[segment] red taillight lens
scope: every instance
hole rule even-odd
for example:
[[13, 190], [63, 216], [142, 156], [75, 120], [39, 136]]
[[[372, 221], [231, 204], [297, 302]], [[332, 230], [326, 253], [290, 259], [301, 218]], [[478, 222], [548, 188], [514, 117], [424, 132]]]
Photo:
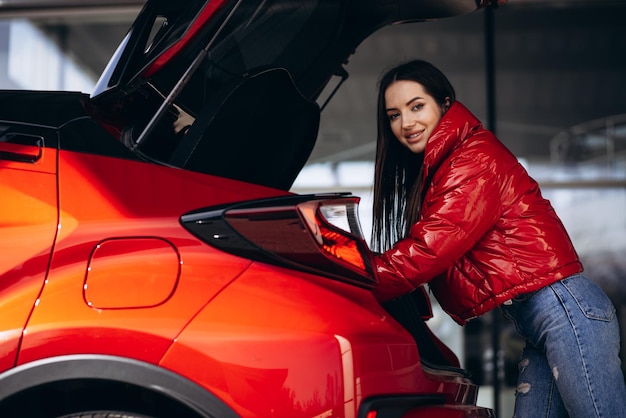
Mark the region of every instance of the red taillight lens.
[[365, 264], [363, 258], [359, 252], [357, 247], [356, 242], [337, 232], [328, 229], [322, 226], [320, 229], [323, 239], [322, 249], [332, 256], [340, 260], [348, 263], [364, 271], [365, 271]]
[[244, 203], [224, 208], [204, 211], [185, 215], [180, 219], [186, 228], [207, 243], [228, 252], [252, 259], [313, 272], [344, 281], [372, 288], [375, 283], [372, 255], [362, 236], [357, 214], [359, 198], [342, 195], [307, 196], [295, 195], [287, 197]]
[[348, 264], [351, 268], [355, 268], [366, 274], [370, 265], [366, 260], [370, 253], [368, 249], [364, 248], [364, 243], [357, 214], [359, 198], [352, 197], [328, 201], [312, 201], [297, 205], [301, 215], [304, 219], [311, 233], [316, 239], [322, 251], [327, 255], [335, 258], [340, 262]]

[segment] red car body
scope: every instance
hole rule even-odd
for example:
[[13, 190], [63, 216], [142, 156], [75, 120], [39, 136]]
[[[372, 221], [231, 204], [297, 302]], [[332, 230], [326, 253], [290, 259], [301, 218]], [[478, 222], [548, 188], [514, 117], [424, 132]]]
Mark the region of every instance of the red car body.
[[92, 93], [0, 91], [0, 377], [0, 417], [122, 416], [129, 417], [335, 417], [339, 418], [432, 417], [491, 417], [492, 411], [476, 406], [477, 390], [450, 350], [431, 334], [423, 320], [429, 313], [427, 301], [418, 291], [409, 301], [417, 313], [410, 320], [418, 329], [411, 332], [370, 294], [376, 281], [371, 268], [371, 255], [360, 233], [356, 211], [359, 198], [345, 194], [299, 196], [288, 191], [313, 147], [321, 113], [316, 101], [332, 75], [343, 75], [341, 64], [364, 38], [386, 24], [443, 17], [479, 9], [475, 0], [417, 1], [285, 1], [223, 0], [174, 2], [149, 0]]

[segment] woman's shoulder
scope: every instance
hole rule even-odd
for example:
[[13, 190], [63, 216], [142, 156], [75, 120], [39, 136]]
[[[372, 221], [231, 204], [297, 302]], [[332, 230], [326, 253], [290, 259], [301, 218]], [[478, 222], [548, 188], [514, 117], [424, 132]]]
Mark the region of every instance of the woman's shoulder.
[[453, 181], [488, 183], [498, 184], [507, 178], [523, 175], [519, 171], [520, 165], [518, 159], [488, 130], [477, 130], [474, 134], [467, 137], [448, 157], [447, 161], [443, 162], [436, 177], [441, 181], [447, 182], [451, 179], [456, 179]]
[[517, 163], [517, 157], [490, 131], [479, 126], [474, 132], [466, 137], [459, 145], [453, 154], [458, 158], [472, 159], [476, 161], [497, 162], [508, 164]]

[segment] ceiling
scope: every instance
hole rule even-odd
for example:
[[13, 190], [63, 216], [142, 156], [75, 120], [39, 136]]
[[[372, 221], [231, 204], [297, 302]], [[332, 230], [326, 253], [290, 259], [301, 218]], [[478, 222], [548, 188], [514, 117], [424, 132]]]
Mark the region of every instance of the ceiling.
[[[510, 0], [507, 4], [496, 9], [493, 14], [495, 74], [495, 120], [492, 127], [507, 145], [519, 156], [540, 158], [549, 155], [550, 139], [567, 127], [593, 119], [626, 113], [626, 69], [626, 2], [610, 0], [553, 0], [549, 2], [534, 0]], [[431, 61], [446, 73], [457, 90], [457, 97], [487, 124], [486, 42], [487, 14], [482, 12], [425, 23], [398, 25], [384, 28], [361, 45], [346, 67], [351, 76], [324, 111], [318, 142], [310, 161], [371, 160], [374, 153], [376, 80], [386, 67], [407, 59], [420, 58]], [[66, 51], [97, 78], [144, 1], [101, 0], [2, 0], [0, 4], [0, 18], [26, 17], [37, 23]]]

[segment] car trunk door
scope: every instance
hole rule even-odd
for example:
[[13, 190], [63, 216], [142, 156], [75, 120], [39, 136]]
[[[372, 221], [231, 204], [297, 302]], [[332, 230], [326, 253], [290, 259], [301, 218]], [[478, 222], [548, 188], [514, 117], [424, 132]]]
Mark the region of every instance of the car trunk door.
[[[200, 172], [233, 178], [231, 173], [238, 173], [236, 179], [287, 190], [306, 162], [315, 143], [319, 126], [319, 107], [316, 102], [333, 76], [348, 77], [343, 65], [363, 40], [378, 29], [389, 24], [429, 20], [471, 12], [485, 5], [488, 0], [363, 0], [358, 2], [346, 0], [223, 0], [174, 2], [163, 0], [148, 0], [101, 77], [91, 97], [92, 116], [109, 126], [128, 147], [154, 161]], [[212, 133], [186, 149], [187, 155], [180, 155], [180, 146], [189, 132], [198, 132], [197, 124], [205, 125], [202, 130]], [[228, 100], [234, 90], [259, 92], [263, 95], [240, 94], [250, 100]], [[309, 116], [297, 119], [281, 114], [290, 109], [302, 109]], [[212, 129], [224, 114], [231, 123], [226, 130]], [[285, 71], [289, 80], [266, 76], [268, 71]], [[237, 158], [237, 151], [254, 149], [245, 158]], [[262, 160], [266, 163], [251, 169], [251, 159]], [[259, 132], [260, 121], [273, 121]], [[262, 80], [269, 80], [264, 90], [259, 87]], [[217, 161], [229, 169], [218, 169]], [[222, 146], [229, 141], [237, 146]], [[263, 142], [265, 147], [254, 147], [259, 142]], [[287, 99], [271, 100], [273, 96]], [[281, 140], [273, 141], [280, 134]]]

